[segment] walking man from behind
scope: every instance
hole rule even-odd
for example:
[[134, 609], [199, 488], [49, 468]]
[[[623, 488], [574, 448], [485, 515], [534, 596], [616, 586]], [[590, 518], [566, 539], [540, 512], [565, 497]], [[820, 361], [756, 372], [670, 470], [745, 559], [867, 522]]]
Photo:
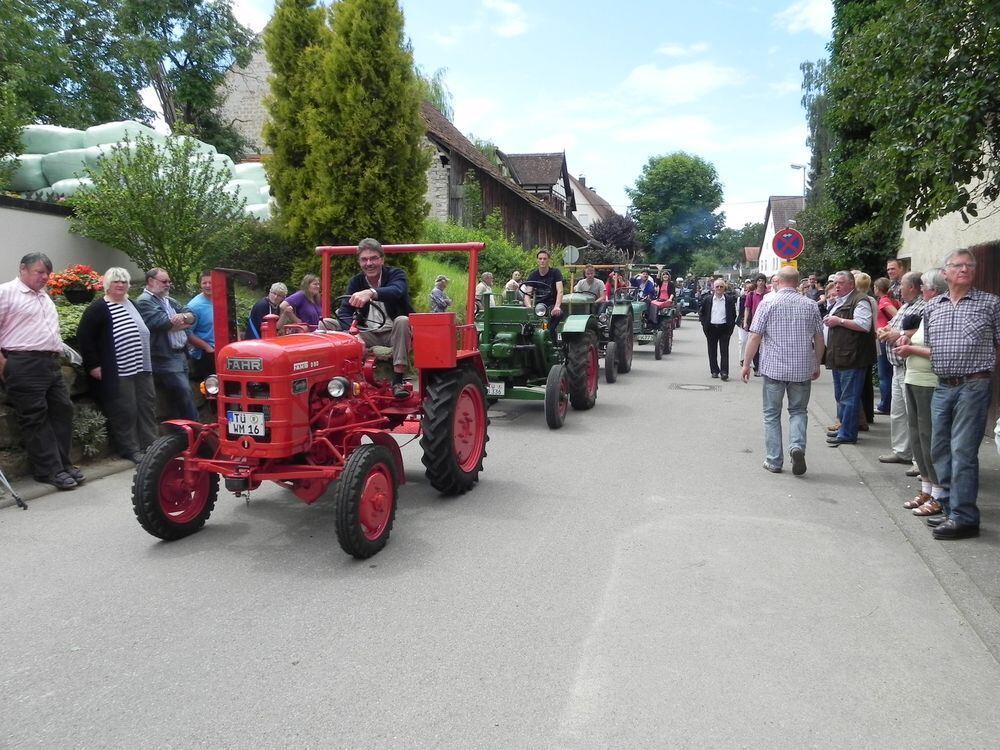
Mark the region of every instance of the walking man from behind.
[[[945, 512], [941, 522], [931, 518], [934, 539], [949, 540], [979, 536], [980, 515], [977, 503], [979, 484], [979, 451], [991, 402], [992, 374], [1000, 341], [1000, 297], [973, 288], [976, 265], [975, 256], [968, 250], [958, 250], [948, 255], [942, 265], [949, 292], [928, 301], [924, 313], [925, 344], [930, 347], [932, 367], [939, 380], [931, 401], [932, 426], [931, 456], [943, 496], [939, 498]], [[900, 343], [910, 343], [905, 335], [900, 337]]]
[[84, 481], [84, 475], [70, 461], [73, 408], [60, 364], [63, 348], [55, 305], [45, 290], [52, 268], [52, 261], [44, 253], [29, 253], [20, 260], [18, 278], [0, 286], [0, 379], [5, 382], [8, 403], [14, 408], [36, 482], [48, 483], [60, 490], [71, 490]]
[[753, 317], [741, 377], [744, 382], [749, 382], [753, 359], [764, 342], [759, 369], [763, 379], [762, 399], [766, 458], [763, 467], [773, 473], [782, 472], [783, 446], [780, 414], [785, 395], [788, 399], [790, 456], [794, 475], [799, 476], [806, 472], [805, 454], [808, 419], [807, 409], [811, 391], [811, 382], [819, 377], [824, 345], [822, 322], [816, 303], [798, 292], [799, 272], [793, 267], [783, 267], [777, 274], [777, 288], [763, 299]]

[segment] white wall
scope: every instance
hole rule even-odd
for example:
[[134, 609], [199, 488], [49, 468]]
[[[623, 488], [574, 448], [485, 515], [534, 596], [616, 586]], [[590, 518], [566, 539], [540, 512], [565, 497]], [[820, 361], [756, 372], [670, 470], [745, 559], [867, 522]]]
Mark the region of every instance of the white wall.
[[30, 252], [44, 252], [52, 259], [54, 271], [60, 271], [70, 265], [78, 263], [89, 265], [102, 274], [108, 267], [117, 266], [127, 268], [135, 280], [141, 280], [143, 274], [124, 253], [101, 243], [69, 233], [68, 217], [4, 206], [0, 206], [0, 281], [8, 281], [16, 276], [20, 258]]
[[910, 259], [910, 266], [912, 270], [922, 271], [939, 266], [944, 256], [951, 251], [1000, 240], [1000, 205], [987, 205], [981, 207], [979, 219], [971, 219], [968, 224], [964, 223], [957, 212], [946, 216], [931, 223], [926, 230], [918, 231], [904, 224], [902, 232], [902, 245], [898, 257]]

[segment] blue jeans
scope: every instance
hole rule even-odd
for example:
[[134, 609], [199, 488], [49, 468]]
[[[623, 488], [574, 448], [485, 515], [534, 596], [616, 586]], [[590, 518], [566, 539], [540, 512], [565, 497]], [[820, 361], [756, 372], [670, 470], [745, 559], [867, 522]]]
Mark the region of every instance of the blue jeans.
[[861, 401], [861, 395], [865, 379], [865, 369], [836, 369], [831, 371], [833, 380], [835, 396], [837, 403], [837, 417], [841, 424], [837, 437], [844, 441], [856, 441], [858, 436], [859, 412]]
[[979, 466], [978, 453], [985, 431], [986, 422], [991, 400], [992, 382], [988, 379], [970, 381], [956, 386], [938, 385], [935, 389], [931, 402], [932, 427], [931, 444], [931, 455], [938, 482], [945, 491], [940, 500], [945, 507], [950, 509], [949, 517], [961, 526], [979, 526], [980, 517], [977, 501], [979, 485]]
[[793, 382], [773, 380], [765, 376], [762, 392], [765, 447], [767, 464], [781, 468], [783, 461], [783, 454], [781, 420], [781, 409], [786, 391], [788, 396], [789, 432], [789, 450], [796, 448], [805, 449], [808, 418], [807, 409], [811, 391], [811, 381]]
[[876, 410], [888, 413], [891, 411], [892, 396], [892, 387], [893, 367], [886, 355], [886, 346], [884, 342], [879, 342], [878, 347], [878, 368], [880, 399]]

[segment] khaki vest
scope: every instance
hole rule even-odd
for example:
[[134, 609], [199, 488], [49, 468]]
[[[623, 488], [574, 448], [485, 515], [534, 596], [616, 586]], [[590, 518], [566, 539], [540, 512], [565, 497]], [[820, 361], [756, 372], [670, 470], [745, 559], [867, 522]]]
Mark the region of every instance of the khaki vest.
[[[856, 369], [864, 369], [872, 366], [876, 357], [876, 348], [874, 304], [872, 304], [873, 313], [871, 330], [864, 332], [859, 332], [840, 326], [829, 328], [825, 360], [826, 368], [839, 370]], [[856, 290], [849, 297], [847, 302], [835, 311], [834, 315], [840, 318], [853, 320], [857, 304], [870, 304], [865, 296]]]

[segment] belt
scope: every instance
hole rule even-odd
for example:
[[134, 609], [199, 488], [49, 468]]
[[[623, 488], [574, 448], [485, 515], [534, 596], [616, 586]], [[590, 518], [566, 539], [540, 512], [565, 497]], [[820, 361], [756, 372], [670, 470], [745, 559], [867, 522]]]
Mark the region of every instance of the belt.
[[171, 352], [178, 353], [186, 351], [186, 347], [182, 347], [178, 348], [174, 348], [170, 350], [173, 351]]
[[973, 380], [988, 380], [992, 378], [992, 371], [981, 371], [967, 375], [952, 377], [939, 377], [938, 379], [940, 384], [951, 386], [957, 386]]
[[39, 358], [58, 358], [62, 356], [62, 352], [43, 351], [9, 350], [0, 350], [4, 357], [21, 356]]

